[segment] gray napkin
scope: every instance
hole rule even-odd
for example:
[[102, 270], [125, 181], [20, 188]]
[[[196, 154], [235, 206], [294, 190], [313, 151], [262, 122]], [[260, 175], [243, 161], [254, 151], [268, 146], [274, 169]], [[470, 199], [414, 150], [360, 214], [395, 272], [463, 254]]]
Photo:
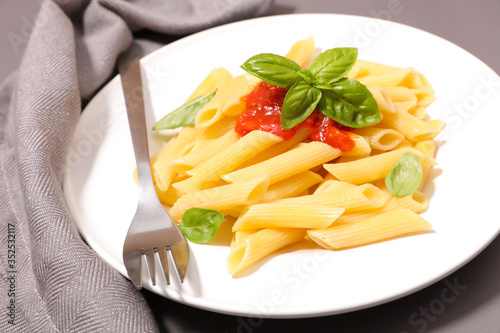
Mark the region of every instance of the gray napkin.
[[228, 22], [262, 15], [270, 7], [272, 0], [77, 0], [44, 0], [19, 69], [0, 86], [0, 235], [0, 332], [154, 332], [158, 330], [151, 312], [141, 294], [134, 289], [131, 283], [101, 260], [81, 239], [66, 206], [62, 192], [63, 166], [68, 143], [81, 111], [83, 101], [88, 100], [113, 75], [117, 56], [132, 45], [144, 55], [161, 46], [161, 42], [137, 38], [145, 28], [162, 36], [183, 35]]

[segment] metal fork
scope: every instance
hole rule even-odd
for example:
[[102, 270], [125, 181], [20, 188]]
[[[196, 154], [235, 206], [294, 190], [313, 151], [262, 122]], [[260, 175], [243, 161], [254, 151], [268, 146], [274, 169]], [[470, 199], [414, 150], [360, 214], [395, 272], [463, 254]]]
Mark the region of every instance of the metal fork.
[[189, 248], [186, 240], [177, 225], [165, 210], [158, 198], [154, 186], [149, 158], [147, 135], [144, 107], [143, 93], [139, 59], [130, 52], [121, 55], [118, 63], [125, 100], [128, 118], [137, 166], [139, 186], [139, 197], [137, 210], [129, 228], [123, 247], [123, 260], [129, 277], [137, 289], [142, 289], [141, 272], [142, 257], [145, 256], [151, 279], [152, 285], [156, 285], [155, 257], [157, 256], [161, 264], [167, 284], [170, 284], [170, 280], [167, 255], [167, 249], [170, 251], [181, 282], [183, 282], [187, 271], [189, 259]]

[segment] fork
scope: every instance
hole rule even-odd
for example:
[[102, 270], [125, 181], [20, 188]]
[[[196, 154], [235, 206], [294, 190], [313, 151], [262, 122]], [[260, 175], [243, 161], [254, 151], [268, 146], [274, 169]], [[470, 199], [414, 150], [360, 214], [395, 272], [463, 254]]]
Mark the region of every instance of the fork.
[[141, 268], [143, 256], [146, 260], [152, 285], [156, 285], [155, 257], [158, 257], [162, 267], [165, 279], [169, 285], [170, 280], [167, 253], [169, 249], [181, 283], [183, 282], [187, 271], [189, 259], [189, 248], [186, 240], [177, 225], [165, 210], [158, 198], [153, 181], [149, 156], [141, 74], [139, 58], [129, 52], [121, 55], [118, 61], [118, 66], [122, 84], [131, 136], [137, 165], [139, 187], [138, 204], [136, 212], [127, 233], [123, 249], [123, 260], [129, 277], [137, 289], [142, 289]]

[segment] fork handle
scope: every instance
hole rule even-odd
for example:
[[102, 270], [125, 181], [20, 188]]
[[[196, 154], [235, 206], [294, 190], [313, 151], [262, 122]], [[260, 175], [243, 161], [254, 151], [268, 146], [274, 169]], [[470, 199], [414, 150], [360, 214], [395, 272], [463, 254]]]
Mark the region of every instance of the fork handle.
[[139, 187], [142, 191], [146, 190], [147, 192], [154, 191], [149, 155], [148, 141], [147, 136], [145, 111], [140, 66], [139, 60], [136, 56], [126, 53], [119, 58], [119, 68], [126, 106], [129, 125], [137, 166]]

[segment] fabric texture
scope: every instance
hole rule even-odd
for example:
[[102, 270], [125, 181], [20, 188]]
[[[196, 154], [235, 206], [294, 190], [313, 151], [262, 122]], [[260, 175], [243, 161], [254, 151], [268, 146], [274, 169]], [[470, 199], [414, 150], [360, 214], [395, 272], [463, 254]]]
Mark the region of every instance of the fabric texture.
[[[158, 331], [151, 311], [142, 296], [129, 281], [101, 260], [81, 239], [65, 203], [63, 193], [63, 167], [70, 137], [84, 105], [115, 73], [117, 55], [132, 46], [144, 55], [163, 45], [173, 38], [232, 21], [259, 16], [269, 9], [273, 0], [43, 0], [20, 66], [0, 87], [0, 281], [2, 317], [0, 321], [0, 332], [154, 332]], [[145, 31], [157, 33], [158, 38], [148, 39]]]

